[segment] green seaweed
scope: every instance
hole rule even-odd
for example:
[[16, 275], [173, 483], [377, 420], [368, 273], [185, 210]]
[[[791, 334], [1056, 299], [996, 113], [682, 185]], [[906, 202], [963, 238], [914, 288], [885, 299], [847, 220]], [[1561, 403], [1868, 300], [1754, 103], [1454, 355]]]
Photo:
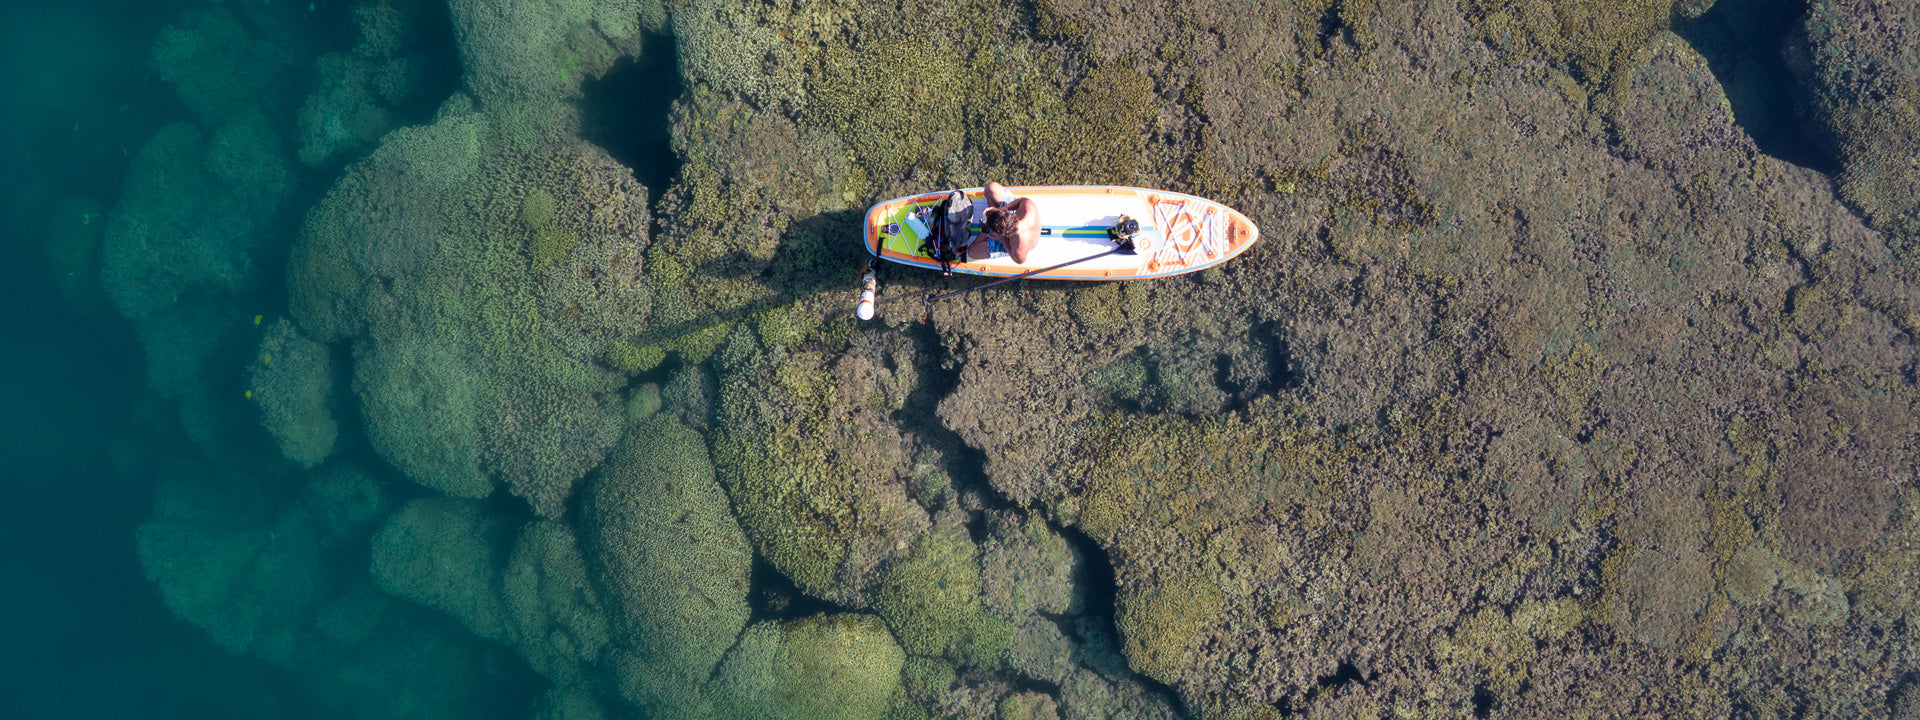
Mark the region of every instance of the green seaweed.
[[942, 656], [974, 666], [992, 668], [1002, 664], [1012, 640], [1013, 626], [988, 612], [982, 601], [977, 549], [963, 528], [940, 529], [918, 541], [909, 557], [886, 571], [874, 596], [874, 607], [898, 636], [905, 651], [914, 656]]

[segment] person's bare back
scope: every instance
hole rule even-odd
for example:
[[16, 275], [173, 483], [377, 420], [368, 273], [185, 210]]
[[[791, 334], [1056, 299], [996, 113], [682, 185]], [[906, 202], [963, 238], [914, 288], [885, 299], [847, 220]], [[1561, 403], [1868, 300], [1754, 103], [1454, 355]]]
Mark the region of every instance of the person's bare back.
[[985, 188], [987, 207], [984, 214], [980, 239], [968, 248], [968, 257], [978, 260], [992, 257], [1004, 251], [1017, 263], [1024, 264], [1028, 256], [1039, 243], [1041, 226], [1036, 205], [1030, 198], [1013, 196], [1006, 187], [997, 182], [989, 182]]

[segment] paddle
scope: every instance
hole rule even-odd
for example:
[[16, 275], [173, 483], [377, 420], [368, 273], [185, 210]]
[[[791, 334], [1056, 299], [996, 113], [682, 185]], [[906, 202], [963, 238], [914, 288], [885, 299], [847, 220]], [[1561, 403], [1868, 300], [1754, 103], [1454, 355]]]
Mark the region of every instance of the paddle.
[[1133, 234], [1128, 234], [1116, 240], [1118, 244], [1114, 249], [1098, 254], [1058, 264], [1053, 266], [998, 280], [986, 284], [929, 297], [923, 301], [923, 305], [929, 305], [936, 301], [945, 299], [1023, 279], [1036, 275], [1115, 254], [1137, 255]]

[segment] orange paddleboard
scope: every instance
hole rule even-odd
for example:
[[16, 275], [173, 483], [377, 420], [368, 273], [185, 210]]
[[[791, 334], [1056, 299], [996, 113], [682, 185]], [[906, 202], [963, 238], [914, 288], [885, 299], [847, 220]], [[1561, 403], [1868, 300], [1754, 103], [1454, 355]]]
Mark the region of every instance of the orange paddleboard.
[[[1041, 279], [1086, 280], [1132, 280], [1175, 275], [1204, 269], [1235, 257], [1258, 240], [1258, 229], [1243, 213], [1211, 200], [1176, 192], [1121, 186], [1035, 186], [1007, 188], [1013, 194], [1031, 199], [1042, 223], [1041, 240], [1022, 265], [1008, 256], [952, 264], [953, 272], [989, 276], [1013, 276], [1113, 250], [1116, 246], [1106, 233], [1123, 214], [1140, 222], [1135, 255], [1115, 254], [1032, 276]], [[889, 200], [873, 206], [866, 214], [864, 236], [867, 249], [874, 255], [901, 264], [936, 269], [941, 265], [920, 249], [930, 230], [928, 217], [949, 191], [943, 190]], [[970, 231], [976, 238], [986, 203], [983, 187], [963, 190], [973, 202], [973, 223]]]

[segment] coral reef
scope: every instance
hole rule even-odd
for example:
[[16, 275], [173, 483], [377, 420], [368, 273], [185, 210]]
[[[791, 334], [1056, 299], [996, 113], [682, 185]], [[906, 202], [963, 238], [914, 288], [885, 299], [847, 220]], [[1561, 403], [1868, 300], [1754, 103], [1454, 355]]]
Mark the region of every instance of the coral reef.
[[177, 23], [161, 30], [151, 50], [151, 67], [161, 78], [174, 86], [182, 103], [210, 123], [255, 108], [280, 96], [275, 91], [290, 84], [303, 64], [304, 45], [295, 29], [301, 20], [291, 3], [274, 6], [263, 4], [230, 8], [217, 5], [190, 9]]
[[305, 672], [316, 709], [369, 720], [400, 720], [407, 717], [440, 720], [494, 716], [519, 698], [510, 688], [521, 678], [502, 675], [497, 659], [456, 630], [391, 611], [382, 613], [366, 638], [336, 657], [321, 660]]
[[963, 527], [939, 528], [916, 543], [911, 555], [886, 570], [873, 597], [873, 605], [892, 630], [907, 653], [918, 656], [943, 656], [969, 665], [991, 668], [1002, 664], [1015, 631], [1010, 623], [988, 612], [981, 601], [980, 572], [976, 548]]
[[1911, 261], [1920, 238], [1920, 169], [1912, 160], [1920, 148], [1920, 59], [1914, 58], [1908, 40], [1920, 19], [1920, 6], [1910, 1], [1864, 2], [1853, 0], [1821, 0], [1809, 3], [1803, 21], [1788, 46], [1789, 61], [1806, 87], [1809, 120], [1843, 166], [1837, 178], [1840, 192], [1877, 229], [1888, 234], [1902, 254]]
[[[1121, 303], [1113, 290], [1038, 286], [957, 300], [963, 307], [932, 317], [959, 376], [938, 417], [986, 457], [986, 477], [998, 492], [1087, 532], [1114, 565], [1122, 643], [1132, 668], [1169, 684], [1200, 714], [1285, 703], [1296, 712], [1473, 712], [1473, 692], [1422, 695], [1437, 687], [1484, 687], [1491, 707], [1524, 715], [1558, 703], [1602, 713], [1629, 707], [1724, 707], [1729, 698], [1817, 686], [1830, 713], [1874, 703], [1873, 692], [1839, 691], [1839, 674], [1795, 675], [1774, 664], [1738, 665], [1783, 646], [1758, 643], [1719, 664], [1739, 629], [1775, 622], [1833, 628], [1849, 622], [1824, 579], [1837, 562], [1878, 551], [1892, 496], [1914, 428], [1889, 421], [1912, 393], [1904, 316], [1911, 275], [1825, 191], [1821, 178], [1758, 153], [1735, 122], [1706, 63], [1656, 22], [1616, 23], [1609, 37], [1462, 54], [1457, 43], [1487, 31], [1486, 17], [1342, 9], [1326, 44], [1292, 51], [1259, 22], [1225, 32], [1208, 65], [1162, 69], [1160, 87], [1200, 86], [1186, 101], [1208, 123], [1194, 152], [1225, 176], [1255, 179], [1215, 191], [1257, 214], [1269, 243], [1221, 271], [1147, 286]], [[1570, 662], [1610, 678], [1667, 658], [1754, 670], [1733, 675], [1683, 674], [1623, 697], [1575, 699]], [[1025, 623], [1013, 647], [1014, 667], [1062, 678], [1061, 639]], [[1096, 48], [1117, 43], [1114, 21], [1080, 4], [1048, 4], [1063, 33], [1078, 25]], [[1805, 410], [1817, 431], [1747, 409], [1833, 407], [1830, 381], [1876, 411]], [[1409, 638], [1453, 637], [1444, 658], [1404, 654]], [[1146, 162], [1149, 185], [1205, 178]], [[1859, 630], [1818, 647], [1888, 646]], [[1337, 99], [1343, 92], [1374, 98], [1392, 117]], [[1606, 640], [1584, 641], [1574, 628], [1599, 628]], [[1715, 418], [1702, 428], [1661, 418]]]
[[1131, 587], [1118, 599], [1116, 622], [1130, 666], [1143, 675], [1164, 682], [1175, 682], [1186, 664], [1189, 646], [1200, 631], [1215, 620], [1221, 611], [1221, 592], [1205, 580], [1182, 578], [1136, 589]]
[[[98, 242], [61, 209], [55, 271], [90, 268], [147, 348], [149, 387], [209, 456], [248, 437], [241, 374], [287, 459], [172, 463], [140, 542], [143, 563], [173, 609], [230, 648], [333, 674], [356, 714], [381, 717], [475, 690], [481, 672], [535, 676], [524, 702], [540, 717], [924, 718], [1881, 716], [1913, 709], [1919, 525], [1920, 277], [1913, 259], [1913, 53], [1901, 51], [1912, 2], [1815, 1], [1788, 47], [1808, 89], [1802, 107], [1840, 157], [1839, 185], [1756, 144], [1710, 63], [1668, 24], [1718, 11], [1700, 0], [1178, 3], [1071, 0], [926, 6], [607, 0], [455, 0], [448, 10], [465, 88], [417, 126], [394, 114], [426, 85], [411, 73], [418, 4], [363, 3], [351, 48], [282, 43], [283, 9], [193, 10], [157, 43], [154, 64], [204, 124], [165, 127], [135, 157]], [[910, 299], [974, 282], [905, 270], [886, 277], [880, 322], [849, 317], [861, 207], [878, 199], [993, 179], [1017, 184], [1125, 183], [1195, 192], [1233, 204], [1261, 225], [1262, 242], [1209, 272], [1120, 285], [1031, 282], [953, 298], [924, 311]], [[657, 189], [575, 135], [580, 86], [670, 31], [686, 87], [666, 119], [680, 167]], [[276, 137], [297, 137], [312, 169], [351, 158], [305, 215], [286, 267], [288, 314], [258, 338], [234, 303], [255, 291], [295, 178]], [[316, 84], [303, 112], [228, 92], [313, 66]], [[328, 417], [327, 360], [349, 357], [356, 422]], [[489, 667], [460, 636], [512, 648]], [[444, 662], [444, 685], [394, 663]]]
[[287, 458], [310, 468], [325, 460], [332, 451], [339, 429], [329, 407], [333, 381], [331, 357], [327, 347], [299, 334], [293, 323], [282, 317], [267, 327], [254, 360], [250, 365], [247, 396], [258, 405], [262, 423], [272, 435]]
[[[187, 436], [215, 457], [232, 453], [230, 445], [243, 439], [250, 412], [234, 388], [255, 342], [239, 319], [259, 314], [236, 307], [238, 297], [259, 291], [282, 252], [274, 243], [284, 229], [274, 226], [297, 183], [281, 141], [280, 96], [273, 90], [285, 86], [310, 49], [305, 37], [296, 31], [300, 17], [290, 3], [190, 9], [155, 39], [151, 55], [153, 68], [201, 123], [175, 122], [159, 129], [132, 158], [117, 199], [98, 232], [96, 211], [82, 208], [77, 217], [55, 218], [54, 256], [66, 273], [60, 284], [70, 295], [91, 296], [93, 283], [76, 279], [97, 268], [97, 285], [133, 326], [146, 352], [149, 388], [173, 407]], [[311, 444], [301, 451], [315, 461], [326, 452]]]
[[373, 524], [390, 510], [387, 492], [380, 483], [362, 469], [349, 464], [333, 463], [314, 473], [303, 491], [302, 502], [317, 519], [328, 543], [342, 544], [365, 540], [371, 533]]
[[422, 47], [436, 37], [430, 31], [434, 23], [445, 21], [432, 4], [421, 0], [374, 0], [358, 5], [351, 11], [358, 31], [357, 43], [349, 51], [326, 53], [313, 61], [314, 87], [297, 112], [298, 157], [303, 164], [316, 167], [371, 146], [402, 121], [447, 71], [432, 47]]
[[[514, 641], [532, 668], [563, 686], [582, 685], [588, 669], [598, 662], [611, 637], [610, 624], [572, 531], [565, 525], [544, 519], [527, 524], [516, 539], [500, 582]], [[564, 706], [577, 706], [580, 700], [569, 700]]]
[[[599, 75], [621, 57], [638, 54], [641, 37], [618, 25], [607, 35], [593, 23], [596, 17], [606, 18], [612, 9], [635, 6], [632, 2], [557, 0], [453, 0], [448, 5], [462, 62], [464, 85], [495, 121], [502, 138], [511, 145], [523, 146], [546, 139], [567, 113], [566, 101], [577, 98], [582, 79]], [[600, 11], [602, 3], [613, 7]]]
[[196, 459], [179, 458], [166, 461], [161, 470], [164, 479], [155, 501], [152, 517], [135, 532], [140, 561], [172, 610], [183, 619], [206, 630], [215, 641], [231, 652], [285, 658], [297, 651], [297, 629], [315, 614], [330, 584], [321, 563], [320, 533], [312, 516], [297, 507], [285, 507], [273, 497], [273, 483], [249, 476], [241, 467], [212, 467]]
[[[741, 324], [733, 330], [716, 360], [721, 375], [712, 442], [715, 469], [732, 502], [734, 511], [756, 551], [806, 593], [853, 607], [866, 606], [861, 589], [880, 563], [900, 555], [929, 526], [926, 512], [905, 494], [900, 431], [873, 409], [886, 403], [884, 388], [893, 375], [871, 357], [857, 353], [834, 358], [819, 351], [793, 352], [761, 342], [751, 328]], [[917, 652], [936, 653], [945, 649], [918, 647]], [[962, 551], [973, 564], [971, 543]]]
[[534, 710], [534, 717], [540, 720], [604, 720], [607, 716], [605, 709], [593, 694], [579, 689], [555, 688], [543, 696]]
[[715, 716], [729, 720], [773, 719], [798, 720], [880, 720], [889, 709], [891, 697], [897, 692], [905, 656], [878, 617], [844, 614], [817, 616], [783, 623], [761, 622], [746, 629], [714, 676]]
[[493, 481], [480, 470], [481, 440], [479, 436], [475, 392], [464, 377], [446, 377], [447, 369], [459, 367], [460, 359], [455, 351], [422, 341], [397, 340], [356, 348], [354, 385], [366, 423], [367, 436], [375, 449], [415, 482], [455, 497], [484, 498], [493, 490]]
[[466, 630], [413, 613], [372, 586], [371, 580], [352, 567], [365, 563], [369, 531], [386, 507], [378, 483], [362, 471], [337, 462], [311, 474], [293, 472], [269, 451], [204, 457], [189, 451], [162, 453], [154, 468], [163, 478], [151, 517], [135, 532], [138, 557], [169, 607], [182, 619], [203, 629], [222, 646], [283, 668], [310, 690], [316, 711], [365, 718], [444, 718], [484, 716], [506, 696], [500, 681], [517, 682], [511, 674], [487, 669], [484, 654]]
[[623, 695], [632, 703], [669, 716], [687, 713], [698, 706], [701, 687], [748, 621], [747, 585], [752, 556], [746, 538], [729, 512], [726, 496], [718, 484], [702, 438], [669, 415], [658, 415], [635, 426], [586, 490], [582, 514], [596, 576], [607, 591], [618, 645], [627, 652], [616, 672], [622, 677]]
[[[355, 164], [309, 215], [289, 266], [292, 312], [304, 330], [325, 343], [355, 338], [354, 384], [374, 447], [410, 477], [427, 486], [460, 497], [483, 498], [499, 480], [549, 518], [561, 515], [574, 482], [599, 463], [623, 427], [620, 375], [598, 364], [608, 345], [646, 321], [648, 290], [639, 265], [645, 246], [645, 193], [628, 172], [596, 149], [576, 142], [524, 151], [494, 151], [489, 117], [463, 109], [456, 101], [433, 126], [392, 132], [366, 161]], [[537, 233], [525, 219], [538, 221], [538, 231], [567, 233], [576, 239], [539, 271], [530, 257]], [[529, 214], [522, 209], [536, 192], [556, 200], [551, 210]]]
[[121, 196], [109, 218], [102, 246], [101, 281], [123, 315], [141, 319], [178, 301], [182, 295], [197, 290], [230, 293], [251, 288], [260, 278], [253, 265], [253, 254], [261, 239], [262, 226], [291, 192], [292, 179], [285, 166], [274, 130], [263, 115], [243, 112], [214, 131], [211, 138], [185, 122], [164, 127], [134, 158]]
[[272, 662], [309, 687], [315, 710], [365, 718], [469, 718], [488, 715], [503, 697], [500, 672], [490, 672], [467, 632], [400, 607], [349, 566], [365, 562], [369, 525], [384, 508], [377, 485], [361, 470], [334, 464], [301, 482], [298, 475], [268, 469], [285, 466], [270, 457], [226, 457], [212, 461], [189, 455], [170, 455], [160, 460], [161, 485], [152, 516], [134, 533], [140, 561], [175, 614], [199, 627], [229, 650]]
[[452, 498], [422, 498], [401, 506], [372, 538], [372, 575], [387, 593], [448, 613], [477, 636], [500, 641], [509, 639], [508, 610], [502, 591], [502, 576], [506, 558], [498, 557], [496, 548], [505, 546], [502, 537], [514, 530], [504, 519], [486, 514], [478, 503]]
[[256, 416], [245, 403], [244, 389], [238, 389], [240, 372], [254, 348], [258, 330], [235, 312], [227, 298], [213, 294], [192, 296], [136, 321], [134, 329], [145, 355], [147, 385], [155, 397], [174, 403], [180, 425], [190, 439], [217, 453], [258, 423]]
[[391, 60], [376, 64], [346, 53], [330, 53], [315, 60], [315, 75], [319, 77], [319, 84], [300, 109], [299, 159], [306, 165], [321, 165], [339, 155], [372, 145], [392, 127], [388, 104], [405, 98], [411, 69], [403, 61]]

